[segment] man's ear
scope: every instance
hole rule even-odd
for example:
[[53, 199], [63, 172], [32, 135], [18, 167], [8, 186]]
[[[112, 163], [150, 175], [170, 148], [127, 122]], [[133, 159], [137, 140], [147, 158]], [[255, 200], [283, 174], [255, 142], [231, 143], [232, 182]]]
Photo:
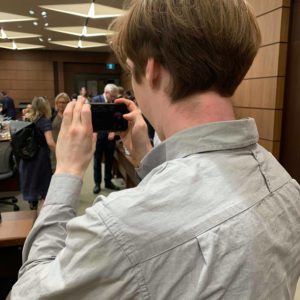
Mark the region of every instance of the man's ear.
[[154, 58], [149, 58], [147, 62], [145, 73], [145, 77], [151, 87], [156, 87], [159, 82], [160, 76], [161, 68], [160, 64], [156, 62]]

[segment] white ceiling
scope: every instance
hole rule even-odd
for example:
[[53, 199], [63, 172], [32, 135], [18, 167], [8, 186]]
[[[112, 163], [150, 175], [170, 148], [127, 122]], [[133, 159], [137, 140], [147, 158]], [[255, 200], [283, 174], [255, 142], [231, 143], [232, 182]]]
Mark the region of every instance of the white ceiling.
[[[124, 13], [122, 9], [124, 0], [23, 0], [0, 0], [0, 40], [0, 47], [8, 49], [16, 48], [20, 50], [36, 48], [52, 50], [71, 50], [103, 52], [110, 51], [110, 48], [107, 46], [106, 35], [112, 33], [107, 31], [108, 26], [114, 17]], [[35, 14], [29, 14], [31, 9]], [[42, 15], [46, 13], [46, 18]], [[33, 24], [37, 21], [37, 25]]]

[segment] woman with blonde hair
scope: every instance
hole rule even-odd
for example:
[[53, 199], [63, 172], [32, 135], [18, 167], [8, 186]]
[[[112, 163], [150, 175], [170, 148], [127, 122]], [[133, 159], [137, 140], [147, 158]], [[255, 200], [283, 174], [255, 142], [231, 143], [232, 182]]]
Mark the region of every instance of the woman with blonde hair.
[[[63, 113], [67, 105], [71, 100], [67, 93], [61, 92], [63, 93], [58, 94], [55, 99], [55, 104], [56, 116], [53, 118], [52, 123], [52, 128], [53, 138], [56, 144], [61, 125], [63, 116]], [[52, 170], [55, 171], [56, 165], [56, 158], [55, 153], [51, 153], [51, 160]]]
[[51, 115], [51, 108], [47, 99], [39, 96], [34, 98], [32, 101], [32, 108], [27, 114], [27, 119], [35, 124], [36, 133], [39, 149], [34, 158], [30, 160], [25, 160], [21, 159], [19, 168], [21, 185], [21, 191], [24, 200], [28, 201], [31, 209], [36, 209], [39, 200], [44, 199], [47, 193], [52, 175], [50, 157], [50, 150], [55, 153], [55, 144], [52, 133], [52, 128], [50, 119]]

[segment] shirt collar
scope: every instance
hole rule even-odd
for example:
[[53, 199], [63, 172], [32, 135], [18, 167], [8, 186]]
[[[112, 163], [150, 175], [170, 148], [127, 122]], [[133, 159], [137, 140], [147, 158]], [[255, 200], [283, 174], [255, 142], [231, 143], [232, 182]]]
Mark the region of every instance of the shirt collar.
[[245, 147], [257, 143], [259, 138], [257, 128], [254, 119], [250, 118], [245, 119], [211, 123], [206, 124], [184, 130], [173, 135], [155, 148], [142, 160], [141, 165], [137, 170], [138, 176], [142, 179], [153, 169], [166, 161], [184, 157], [197, 153], [235, 149]]
[[105, 95], [105, 93], [103, 93], [104, 102], [107, 103], [108, 103], [108, 101]]

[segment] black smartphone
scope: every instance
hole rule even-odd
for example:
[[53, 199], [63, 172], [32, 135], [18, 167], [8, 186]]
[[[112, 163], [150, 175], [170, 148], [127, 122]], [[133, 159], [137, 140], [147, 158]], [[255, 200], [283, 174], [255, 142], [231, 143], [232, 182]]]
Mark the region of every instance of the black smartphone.
[[123, 118], [123, 114], [125, 114], [129, 112], [125, 104], [101, 103], [91, 103], [92, 123], [94, 132], [103, 131], [112, 131], [110, 132], [126, 131], [128, 127], [128, 121]]

